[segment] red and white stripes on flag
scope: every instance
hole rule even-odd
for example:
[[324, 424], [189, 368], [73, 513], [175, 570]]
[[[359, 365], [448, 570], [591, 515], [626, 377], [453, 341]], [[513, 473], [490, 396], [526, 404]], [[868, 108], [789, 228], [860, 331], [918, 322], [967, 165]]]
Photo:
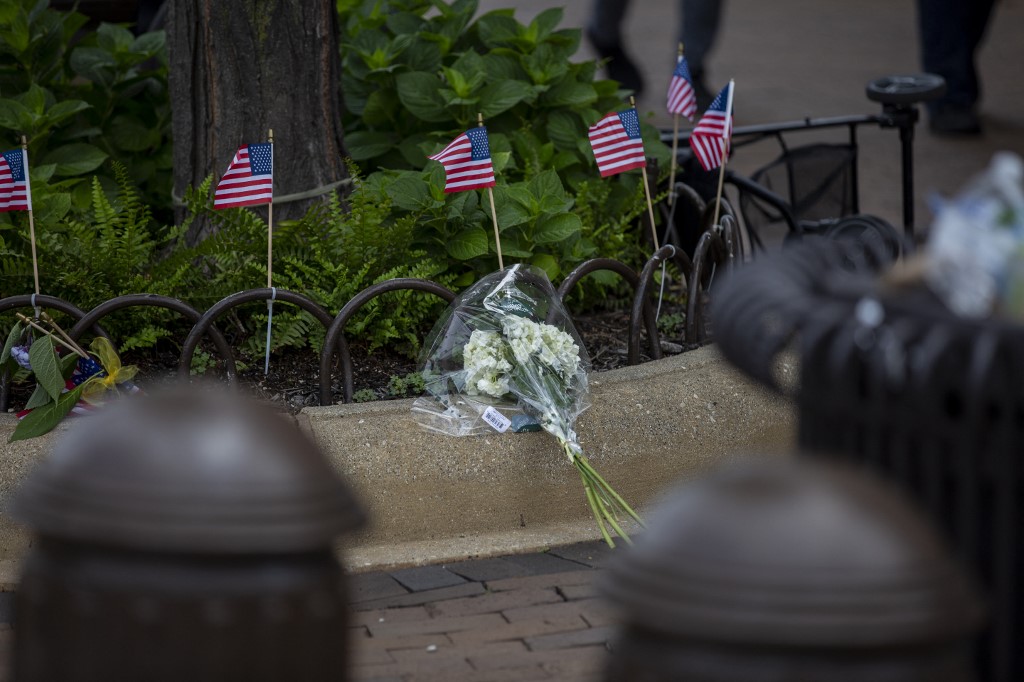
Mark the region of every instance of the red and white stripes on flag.
[[704, 170], [709, 171], [722, 165], [729, 151], [732, 132], [732, 111], [734, 83], [730, 81], [715, 98], [708, 109], [691, 132], [690, 146]]
[[696, 96], [687, 62], [683, 55], [678, 55], [676, 66], [671, 78], [667, 95], [667, 109], [670, 114], [680, 114], [692, 121], [697, 109]]
[[214, 209], [222, 209], [271, 203], [273, 196], [273, 143], [258, 143], [249, 145], [242, 145], [236, 153], [229, 167], [218, 183], [214, 195]]
[[440, 162], [445, 169], [446, 179], [444, 193], [451, 193], [481, 188], [495, 187], [496, 182], [489, 147], [486, 126], [478, 126], [467, 131], [456, 138], [438, 153], [427, 158]]
[[589, 138], [601, 176], [605, 177], [629, 170], [646, 166], [646, 162], [638, 117], [635, 107], [622, 111], [609, 113], [589, 128]]
[[28, 170], [27, 154], [23, 148], [0, 153], [0, 212], [19, 211], [31, 211], [31, 197]]

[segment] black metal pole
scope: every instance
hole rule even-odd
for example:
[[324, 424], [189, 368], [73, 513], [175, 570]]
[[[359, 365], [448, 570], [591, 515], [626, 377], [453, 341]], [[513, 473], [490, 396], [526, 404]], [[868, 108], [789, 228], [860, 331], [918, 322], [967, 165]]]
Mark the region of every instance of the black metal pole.
[[914, 126], [917, 116], [916, 108], [914, 114], [910, 119], [908, 124], [899, 125], [899, 132], [901, 148], [902, 185], [903, 207], [903, 221], [905, 234], [908, 238], [913, 239], [914, 233], [914, 200], [913, 177], [913, 148]]

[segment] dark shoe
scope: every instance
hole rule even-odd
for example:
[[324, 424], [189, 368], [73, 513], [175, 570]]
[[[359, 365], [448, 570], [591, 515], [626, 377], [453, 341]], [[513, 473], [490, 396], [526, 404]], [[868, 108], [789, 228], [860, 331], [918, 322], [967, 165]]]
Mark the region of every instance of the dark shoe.
[[634, 95], [639, 99], [644, 89], [644, 81], [636, 65], [625, 52], [621, 44], [609, 45], [602, 45], [594, 41], [589, 31], [587, 36], [602, 61], [606, 61], [605, 68], [609, 78], [617, 81], [625, 88], [633, 91]]
[[946, 104], [940, 105], [930, 112], [929, 125], [931, 132], [940, 135], [977, 135], [981, 133], [981, 127], [979, 119], [973, 108], [966, 105], [957, 105]]

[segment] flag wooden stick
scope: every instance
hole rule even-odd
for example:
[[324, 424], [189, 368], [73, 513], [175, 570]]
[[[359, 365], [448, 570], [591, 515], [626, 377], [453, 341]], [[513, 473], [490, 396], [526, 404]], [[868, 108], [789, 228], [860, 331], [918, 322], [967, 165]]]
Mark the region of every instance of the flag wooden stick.
[[[273, 230], [273, 197], [268, 203], [268, 230], [267, 253], [267, 287], [275, 293], [272, 284], [272, 252]], [[273, 294], [267, 303], [268, 309], [268, 317], [266, 337], [265, 360], [264, 374], [268, 376], [272, 334], [271, 336], [274, 297]], [[273, 170], [273, 132], [271, 128], [268, 131], [268, 141], [271, 146], [271, 170]], [[271, 194], [273, 194], [273, 190], [271, 186]]]
[[489, 187], [487, 189], [489, 198], [492, 217], [492, 221], [494, 229], [496, 241], [496, 246], [499, 264], [499, 270], [504, 270], [502, 251], [498, 228], [494, 198], [493, 193], [493, 188]]
[[[34, 217], [31, 202], [29, 198], [28, 209], [28, 214], [30, 237], [30, 244], [33, 268], [34, 283], [36, 297], [40, 295], [40, 284], [37, 255], [36, 243], [34, 231]], [[27, 179], [29, 173], [29, 169], [27, 165], [27, 139], [24, 135], [21, 137], [24, 167], [23, 171]], [[40, 310], [39, 306], [36, 306], [34, 312], [37, 319], [39, 318]]]
[[42, 315], [43, 322], [44, 321], [62, 338], [68, 347], [83, 357], [88, 357], [87, 353], [73, 340], [69, 336], [52, 317], [43, 310]]
[[[272, 198], [268, 205], [268, 236], [267, 259], [267, 287], [272, 288], [272, 249], [273, 219]], [[273, 146], [273, 132], [271, 128], [268, 133], [268, 142]], [[271, 169], [274, 164], [271, 157]], [[273, 153], [273, 148], [271, 145], [271, 156]]]
[[[495, 205], [492, 186], [487, 188], [490, 205], [497, 252], [499, 264], [499, 270], [504, 270], [503, 258]], [[483, 126], [483, 120], [482, 113], [478, 111], [478, 126]]]
[[678, 136], [679, 128], [679, 113], [673, 114], [673, 132], [671, 158], [670, 171], [670, 176], [668, 202], [670, 206], [674, 203], [675, 195], [675, 188], [674, 188], [677, 165]]
[[717, 225], [719, 220], [724, 181], [725, 161], [723, 157], [723, 161], [720, 166], [720, 170], [717, 189], [713, 225]]
[[[657, 251], [660, 247], [656, 231], [655, 220], [652, 200], [649, 187], [646, 165], [641, 166], [642, 178], [647, 204], [654, 250]], [[635, 98], [631, 96], [630, 101], [631, 106], [635, 108]]]
[[[673, 113], [673, 128], [672, 147], [670, 167], [670, 176], [668, 200], [669, 207], [673, 205], [675, 197], [675, 193], [674, 184], [677, 167], [678, 135], [679, 129], [679, 112]], [[678, 47], [678, 59], [683, 56], [684, 47], [681, 41]]]
[[[20, 313], [15, 313], [18, 319], [22, 322], [30, 326], [47, 335], [52, 337], [54, 333], [40, 325], [34, 320]], [[70, 344], [69, 347], [71, 351], [84, 358], [89, 358], [88, 354], [75, 344]], [[63, 343], [65, 342], [64, 338], [59, 340]]]
[[[723, 189], [725, 168], [728, 158], [728, 148], [729, 142], [723, 137], [721, 142], [723, 146], [723, 153], [719, 176], [718, 186], [717, 190], [713, 225], [717, 225], [719, 220]], [[728, 99], [726, 105], [726, 129], [731, 139], [732, 107], [735, 87], [734, 82], [731, 78]]]

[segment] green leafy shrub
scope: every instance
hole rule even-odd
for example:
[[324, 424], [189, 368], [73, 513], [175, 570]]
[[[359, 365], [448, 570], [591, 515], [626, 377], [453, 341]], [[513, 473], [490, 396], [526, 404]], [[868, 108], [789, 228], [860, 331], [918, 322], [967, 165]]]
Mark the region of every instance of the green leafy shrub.
[[352, 398], [353, 402], [358, 403], [374, 401], [378, 399], [376, 392], [371, 389], [361, 389], [354, 392]]
[[[580, 43], [580, 30], [556, 28], [563, 14], [559, 8], [542, 12], [527, 25], [516, 21], [511, 10], [495, 10], [476, 18], [477, 0], [457, 0], [451, 4], [426, 0], [338, 0], [343, 29], [343, 89], [347, 150], [369, 175], [368, 182], [390, 198], [398, 215], [413, 215], [419, 232], [416, 244], [438, 259], [444, 258], [462, 285], [496, 268], [497, 260], [489, 208], [475, 191], [444, 195], [444, 171], [426, 158], [477, 121], [478, 112], [486, 118], [492, 157], [499, 185], [493, 190], [503, 254], [513, 261], [528, 261], [543, 268], [553, 278], [592, 256], [639, 258], [636, 230], [631, 223], [643, 210], [644, 198], [637, 173], [599, 181], [587, 134], [588, 127], [608, 112], [625, 106], [616, 82], [596, 79], [596, 62], [570, 62]], [[652, 126], [641, 124], [647, 154], [665, 163], [669, 154]]]
[[421, 372], [411, 372], [403, 376], [395, 375], [391, 375], [386, 389], [388, 398], [404, 398], [410, 396], [420, 396], [425, 390], [425, 382]]
[[[333, 314], [365, 286], [394, 277], [425, 277], [457, 290], [497, 266], [496, 249], [486, 195], [478, 192], [443, 193], [444, 170], [425, 158], [475, 122], [478, 111], [487, 119], [499, 185], [493, 189], [504, 254], [509, 262], [534, 262], [556, 280], [586, 258], [609, 255], [638, 265], [646, 254], [636, 223], [645, 210], [639, 172], [599, 179], [587, 139], [587, 127], [605, 113], [624, 105], [616, 82], [596, 80], [596, 63], [570, 61], [580, 42], [579, 30], [558, 28], [561, 10], [547, 10], [525, 25], [504, 9], [476, 17], [476, 1], [340, 0], [346, 145], [362, 171], [352, 168], [358, 183], [345, 201], [333, 196], [298, 220], [278, 223], [274, 230], [274, 285], [310, 296]], [[50, 10], [47, 1], [0, 0], [0, 138], [15, 146], [21, 134], [28, 136], [42, 292], [64, 298], [85, 309], [121, 294], [150, 292], [176, 297], [203, 311], [225, 296], [266, 284], [266, 225], [258, 210], [211, 211], [210, 180], [188, 192], [186, 223], [170, 228], [170, 117], [164, 35], [159, 32], [135, 37], [124, 27], [105, 24], [90, 32], [81, 13]], [[345, 330], [347, 338], [414, 354], [423, 333], [444, 307], [440, 301], [422, 292], [392, 292], [365, 305]], [[156, 308], [134, 308], [103, 320], [123, 350], [181, 341], [183, 323], [176, 315]], [[26, 214], [0, 215], [0, 296], [30, 292], [33, 286]], [[290, 305], [275, 305], [272, 348], [320, 348], [323, 335], [319, 321]], [[266, 308], [257, 304], [234, 311], [221, 327], [231, 342], [254, 354], [262, 354]], [[600, 292], [573, 307], [606, 298], [608, 288], [621, 286], [614, 274], [597, 273], [573, 294]], [[191, 220], [200, 215], [214, 223], [220, 232], [193, 247], [182, 242]], [[652, 127], [642, 125], [648, 156], [668, 158]]]
[[[43, 293], [63, 298], [86, 310], [114, 297], [131, 293], [153, 293], [183, 298], [182, 293], [201, 289], [201, 274], [194, 268], [189, 250], [175, 249], [183, 234], [182, 228], [155, 226], [151, 213], [130, 180], [127, 169], [117, 162], [111, 162], [109, 171], [116, 184], [111, 198], [102, 188], [99, 179], [94, 177], [90, 185], [90, 204], [88, 209], [64, 220], [41, 220], [35, 225], [40, 276]], [[32, 292], [34, 284], [26, 213], [12, 213], [13, 224], [0, 224], [0, 290], [4, 295]], [[104, 320], [104, 326], [118, 341], [123, 350], [139, 347], [151, 347], [161, 338], [181, 334], [181, 326], [174, 327], [175, 314], [156, 308], [134, 308], [131, 317], [117, 315]]]
[[76, 11], [62, 12], [48, 8], [48, 1], [0, 0], [0, 146], [6, 149], [19, 143], [22, 135], [27, 137], [36, 210], [41, 199], [52, 193], [71, 195], [59, 201], [59, 208], [89, 210], [92, 204], [92, 176], [98, 176], [105, 189], [113, 189], [117, 179], [104, 173], [102, 165], [109, 157], [124, 164], [133, 182], [140, 187], [145, 202], [161, 212], [168, 209], [171, 178], [170, 109], [167, 82], [166, 41], [162, 31], [135, 36], [125, 27], [103, 23], [95, 31], [83, 30], [88, 19]]
[[[365, 287], [390, 279], [402, 277], [428, 279], [450, 286], [453, 276], [444, 272], [445, 266], [413, 246], [412, 218], [393, 219], [389, 202], [358, 187], [344, 202], [332, 194], [322, 203], [314, 205], [302, 219], [275, 224], [273, 239], [273, 286], [306, 295], [334, 315]], [[203, 214], [217, 227], [216, 233], [195, 247], [195, 255], [201, 256], [207, 276], [203, 291], [193, 293], [190, 299], [203, 310], [230, 293], [266, 286], [266, 222], [252, 210], [212, 211], [208, 182], [186, 195], [192, 217]], [[362, 307], [345, 328], [347, 338], [367, 341], [369, 351], [384, 346], [412, 355], [418, 350], [421, 336], [445, 306], [440, 299], [420, 292], [400, 291], [375, 298]], [[271, 349], [311, 347], [319, 353], [325, 332], [313, 315], [287, 304], [275, 306]], [[245, 309], [244, 326], [248, 331], [245, 349], [252, 353], [263, 353], [265, 338], [256, 332], [266, 327], [266, 309], [254, 306]]]

